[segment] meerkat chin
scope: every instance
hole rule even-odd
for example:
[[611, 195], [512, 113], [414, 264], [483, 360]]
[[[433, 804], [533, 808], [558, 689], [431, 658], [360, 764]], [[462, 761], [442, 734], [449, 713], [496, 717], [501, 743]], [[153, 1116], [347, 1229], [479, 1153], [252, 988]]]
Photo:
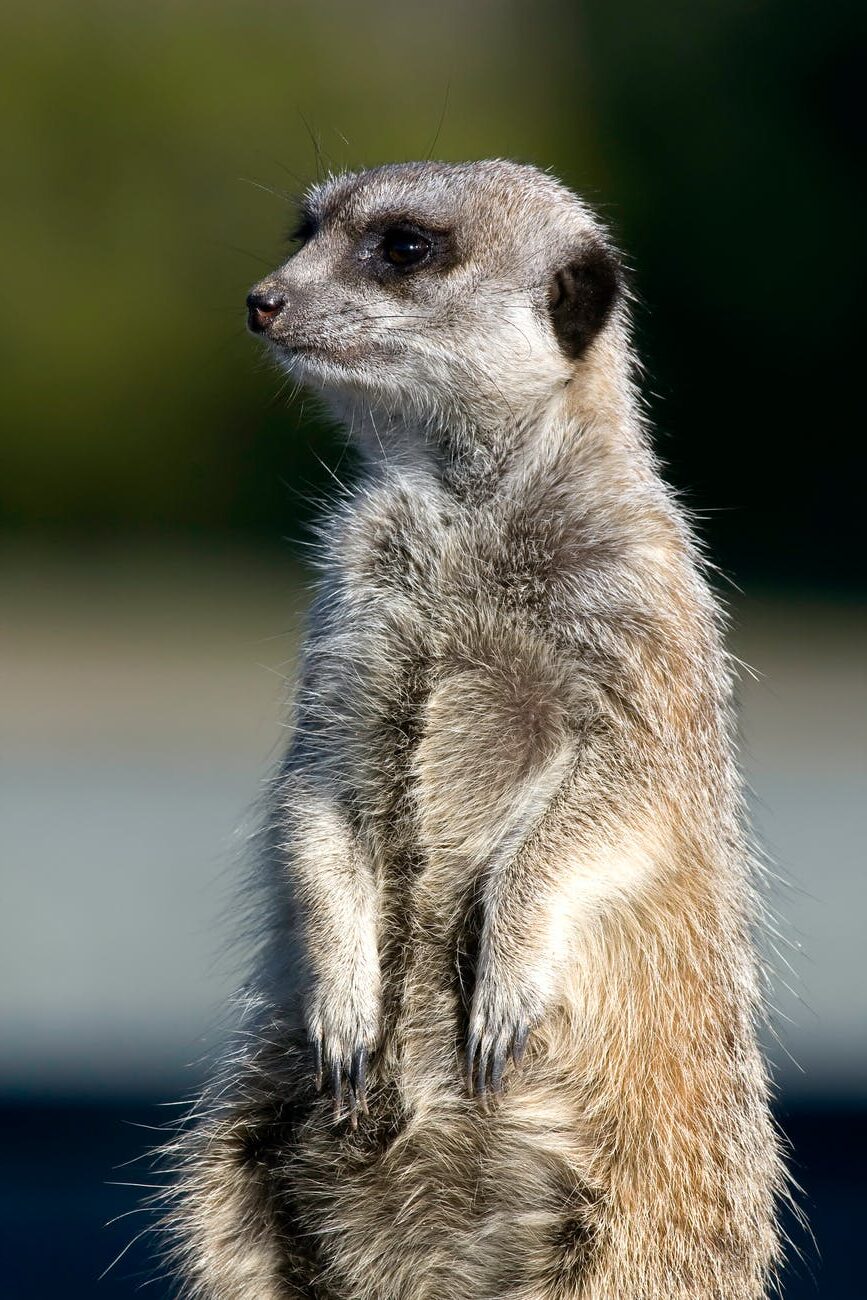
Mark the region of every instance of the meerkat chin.
[[759, 1300], [780, 1259], [775, 1207], [786, 1188], [756, 1033], [761, 987], [751, 936], [760, 909], [732, 742], [730, 662], [721, 643], [721, 618], [684, 515], [658, 473], [636, 388], [626, 289], [618, 255], [597, 217], [560, 182], [532, 167], [497, 160], [466, 164], [408, 163], [330, 178], [305, 196], [294, 255], [249, 294], [249, 324], [292, 374], [322, 395], [361, 449], [362, 475], [324, 524], [320, 582], [309, 618], [288, 753], [273, 781], [260, 851], [262, 949], [235, 1042], [170, 1155], [180, 1172], [167, 1225], [183, 1294], [212, 1300], [447, 1300]]

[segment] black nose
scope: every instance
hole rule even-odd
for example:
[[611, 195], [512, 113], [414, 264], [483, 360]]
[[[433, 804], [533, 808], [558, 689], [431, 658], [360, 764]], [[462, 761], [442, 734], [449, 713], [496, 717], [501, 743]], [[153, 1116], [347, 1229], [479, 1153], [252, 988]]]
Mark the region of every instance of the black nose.
[[255, 333], [264, 333], [268, 327], [285, 305], [286, 298], [275, 294], [268, 294], [258, 293], [254, 291], [249, 294], [246, 300], [248, 312], [248, 328]]

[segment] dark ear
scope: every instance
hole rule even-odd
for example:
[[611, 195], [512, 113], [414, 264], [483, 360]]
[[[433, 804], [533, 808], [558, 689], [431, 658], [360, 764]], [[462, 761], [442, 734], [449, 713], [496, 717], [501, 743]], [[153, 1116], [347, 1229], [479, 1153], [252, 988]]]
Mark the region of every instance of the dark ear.
[[602, 244], [591, 244], [579, 252], [577, 256], [554, 274], [549, 289], [548, 305], [553, 328], [561, 349], [568, 358], [577, 359], [606, 322], [618, 295], [621, 284], [621, 273], [615, 255]]

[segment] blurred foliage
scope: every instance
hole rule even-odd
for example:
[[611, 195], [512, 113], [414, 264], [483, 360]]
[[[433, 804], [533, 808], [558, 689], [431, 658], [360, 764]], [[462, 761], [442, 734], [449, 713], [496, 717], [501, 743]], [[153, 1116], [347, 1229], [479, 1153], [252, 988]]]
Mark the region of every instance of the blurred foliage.
[[2, 525], [8, 532], [62, 535], [214, 531], [295, 535], [334, 451], [308, 400], [287, 404], [278, 378], [243, 331], [243, 298], [249, 284], [280, 258], [292, 199], [319, 170], [429, 154], [446, 158], [508, 155], [549, 165], [600, 207], [631, 257], [644, 306], [638, 321], [664, 457], [698, 509], [722, 507], [708, 522], [712, 543], [729, 567], [785, 576], [856, 578], [857, 476], [842, 465], [860, 446], [854, 401], [856, 280], [861, 238], [855, 163], [859, 5], [805, 6], [785, 0], [705, 0], [699, 5], [633, 0], [486, 0], [425, 6], [392, 2], [198, 0], [37, 0], [3, 12], [0, 147], [5, 195], [0, 221], [5, 257], [0, 374], [3, 394]]

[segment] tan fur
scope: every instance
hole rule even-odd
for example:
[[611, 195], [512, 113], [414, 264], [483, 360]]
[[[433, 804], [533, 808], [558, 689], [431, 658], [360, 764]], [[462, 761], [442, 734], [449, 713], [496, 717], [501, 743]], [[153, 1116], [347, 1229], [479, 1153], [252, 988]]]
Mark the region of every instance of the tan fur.
[[[282, 365], [328, 397], [364, 452], [365, 473], [325, 526], [322, 581], [311, 617], [290, 753], [273, 786], [269, 844], [261, 852], [267, 891], [266, 940], [238, 1040], [176, 1150], [182, 1166], [170, 1221], [184, 1293], [213, 1300], [445, 1300], [753, 1300], [764, 1295], [779, 1255], [773, 1203], [785, 1187], [754, 1028], [761, 1004], [750, 932], [757, 912], [730, 732], [730, 668], [720, 641], [720, 619], [686, 523], [655, 468], [635, 394], [624, 293], [598, 316], [595, 334], [570, 352], [554, 319], [552, 277], [564, 263], [613, 256], [599, 223], [567, 189], [532, 168], [495, 163], [401, 165], [328, 181], [308, 199], [317, 233], [260, 288], [287, 300], [266, 331]], [[450, 232], [449, 263], [397, 280], [376, 261], [379, 218]], [[340, 1114], [313, 1088], [308, 1039], [347, 1072], [360, 1046], [370, 1051], [369, 1114], [347, 1114], [353, 1095], [341, 1085]], [[519, 1045], [523, 1026], [531, 1029], [524, 1063], [507, 1068], [503, 1090], [468, 1096], [463, 1053], [478, 1039], [474, 1078]]]

